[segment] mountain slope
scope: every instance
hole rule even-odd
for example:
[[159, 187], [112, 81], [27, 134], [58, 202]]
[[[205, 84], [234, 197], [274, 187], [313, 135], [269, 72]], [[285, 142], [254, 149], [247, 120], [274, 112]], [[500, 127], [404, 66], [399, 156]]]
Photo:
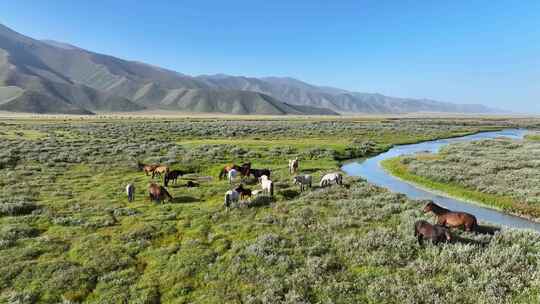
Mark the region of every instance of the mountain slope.
[[480, 105], [470, 104], [455, 104], [423, 99], [414, 99], [390, 97], [378, 94], [351, 92], [337, 88], [316, 86], [288, 77], [283, 78], [275, 77], [255, 78], [235, 76], [220, 75], [204, 75], [196, 77], [210, 85], [225, 89], [238, 89], [254, 91], [264, 93], [291, 104], [306, 105], [327, 108], [341, 112], [364, 113], [396, 113], [429, 112], [470, 113], [494, 113], [500, 111]]
[[271, 114], [276, 115], [321, 113], [335, 115], [335, 112], [311, 107], [295, 108], [287, 105], [269, 96], [256, 92], [230, 89], [222, 90], [190, 76], [142, 63], [122, 60], [114, 57], [95, 53], [67, 44], [50, 40], [40, 41], [19, 34], [0, 24], [0, 110], [45, 113], [87, 114], [98, 111], [136, 111], [146, 108], [176, 110], [195, 112], [214, 112], [240, 114]]
[[488, 113], [493, 111], [480, 105], [457, 105], [427, 100], [395, 98], [377, 94], [357, 93], [335, 88], [316, 86], [291, 78], [268, 77], [258, 78], [218, 75], [206, 75], [194, 77], [143, 63], [125, 60], [85, 50], [69, 44], [48, 40], [40, 41], [22, 35], [0, 24], [0, 110], [23, 111], [46, 113], [86, 113], [104, 111], [135, 111], [145, 109], [179, 110], [189, 112], [213, 112], [243, 114], [336, 114], [336, 112], [353, 113], [400, 113], [426, 111], [435, 112], [465, 112]]

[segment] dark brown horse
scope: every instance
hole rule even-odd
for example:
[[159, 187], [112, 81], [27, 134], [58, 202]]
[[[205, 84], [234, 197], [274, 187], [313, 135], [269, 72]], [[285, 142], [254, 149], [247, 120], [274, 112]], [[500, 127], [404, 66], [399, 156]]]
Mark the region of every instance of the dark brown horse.
[[240, 199], [251, 198], [252, 194], [252, 193], [251, 189], [245, 188], [243, 188], [243, 185], [239, 185], [239, 186], [235, 188], [235, 191], [239, 193], [240, 195]]
[[251, 168], [251, 163], [249, 162], [250, 163], [245, 163], [240, 166], [239, 166], [235, 164], [228, 164], [224, 166], [219, 175], [219, 179], [221, 180], [226, 177], [229, 171], [233, 169], [237, 170], [241, 175], [242, 177], [249, 176]]
[[151, 173], [153, 177], [154, 172], [153, 174], [154, 170], [160, 165], [152, 164], [144, 164], [139, 162], [137, 163], [139, 170], [140, 170], [145, 172], [146, 176], [149, 176]]
[[254, 176], [255, 178], [259, 179], [262, 175], [266, 175], [269, 179], [270, 177], [271, 171], [268, 169], [256, 169], [252, 168], [254, 169], [250, 169], [250, 174]]
[[155, 202], [160, 203], [164, 201], [166, 200], [164, 199], [169, 199], [170, 202], [173, 198], [165, 188], [165, 187], [159, 185], [155, 183], [151, 183], [148, 189], [150, 199]]
[[436, 244], [440, 242], [451, 241], [452, 237], [449, 231], [446, 227], [437, 224], [433, 225], [423, 220], [419, 220], [414, 225], [414, 235], [417, 239], [419, 244], [422, 245], [424, 239], [429, 240], [434, 244]]
[[463, 227], [467, 231], [471, 231], [478, 227], [477, 220], [475, 216], [468, 213], [462, 212], [458, 212], [452, 211], [437, 205], [432, 202], [428, 202], [424, 208], [424, 212], [433, 212], [437, 217], [437, 224], [447, 227]]
[[173, 170], [165, 174], [164, 181], [164, 186], [167, 187], [168, 187], [168, 182], [173, 181], [175, 185], [177, 183], [177, 179], [186, 173], [186, 172], [179, 170]]

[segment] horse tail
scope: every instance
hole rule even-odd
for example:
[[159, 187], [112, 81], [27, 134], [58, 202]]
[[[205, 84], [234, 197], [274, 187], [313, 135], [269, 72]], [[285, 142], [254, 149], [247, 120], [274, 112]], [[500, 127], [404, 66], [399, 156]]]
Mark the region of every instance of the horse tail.
[[479, 227], [478, 222], [476, 218], [476, 217], [473, 216], [473, 221], [471, 227], [471, 231], [476, 231]]

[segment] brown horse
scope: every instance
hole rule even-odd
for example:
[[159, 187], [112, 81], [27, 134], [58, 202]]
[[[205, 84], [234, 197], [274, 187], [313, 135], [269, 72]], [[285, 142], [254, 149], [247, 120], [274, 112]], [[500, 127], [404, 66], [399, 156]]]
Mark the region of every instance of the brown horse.
[[430, 240], [434, 245], [440, 242], [451, 241], [452, 237], [449, 231], [446, 227], [437, 224], [433, 225], [423, 220], [419, 220], [414, 225], [414, 235], [417, 239], [419, 244], [422, 245], [424, 239]]
[[251, 168], [251, 163], [249, 162], [250, 163], [245, 163], [240, 166], [239, 166], [235, 164], [229, 164], [225, 165], [221, 171], [220, 170], [219, 179], [221, 180], [227, 176], [228, 172], [232, 170], [233, 169], [237, 170], [241, 175], [242, 177], [249, 176]]
[[447, 227], [463, 227], [467, 231], [471, 231], [478, 227], [477, 220], [475, 216], [468, 213], [462, 212], [458, 212], [452, 211], [437, 205], [432, 202], [428, 202], [425, 206], [423, 210], [425, 212], [433, 212], [437, 216], [437, 220], [438, 224]]
[[169, 167], [164, 165], [159, 165], [153, 170], [152, 174], [152, 178], [154, 178], [156, 176], [162, 176], [166, 175], [169, 171]]
[[149, 192], [149, 196], [152, 201], [159, 203], [163, 202], [167, 198], [170, 202], [173, 198], [165, 188], [155, 183], [151, 183], [148, 189]]
[[145, 172], [146, 176], [149, 176], [151, 173], [153, 177], [153, 174], [154, 170], [160, 165], [152, 164], [144, 164], [139, 162], [137, 163], [139, 170], [140, 170]]
[[239, 186], [235, 188], [235, 191], [239, 193], [240, 195], [240, 199], [251, 198], [252, 194], [252, 193], [251, 189], [245, 188], [243, 188], [243, 185], [239, 185]]

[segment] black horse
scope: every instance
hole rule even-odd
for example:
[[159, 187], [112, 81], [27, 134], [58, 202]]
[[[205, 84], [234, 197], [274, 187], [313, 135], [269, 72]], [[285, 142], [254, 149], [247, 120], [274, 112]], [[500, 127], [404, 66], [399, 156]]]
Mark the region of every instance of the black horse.
[[262, 176], [265, 175], [269, 178], [270, 178], [271, 171], [268, 169], [250, 169], [250, 174], [254, 176], [254, 177], [258, 179]]
[[177, 183], [177, 179], [183, 175], [187, 173], [186, 172], [179, 170], [172, 170], [165, 175], [164, 180], [164, 186], [167, 187], [168, 187], [169, 182], [172, 181], [173, 181], [175, 185]]

